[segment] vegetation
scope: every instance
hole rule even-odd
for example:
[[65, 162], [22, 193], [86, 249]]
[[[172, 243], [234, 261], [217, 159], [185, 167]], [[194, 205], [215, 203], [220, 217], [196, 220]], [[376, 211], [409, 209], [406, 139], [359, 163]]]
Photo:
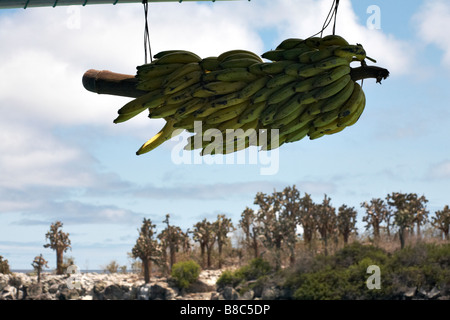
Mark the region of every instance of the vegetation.
[[31, 265], [32, 265], [37, 274], [37, 281], [39, 284], [40, 280], [40, 277], [41, 273], [44, 268], [48, 268], [48, 261], [45, 260], [42, 256], [42, 254], [39, 254], [41, 255], [35, 257]]
[[10, 273], [10, 269], [9, 264], [7, 259], [4, 260], [3, 256], [0, 255], [0, 273], [3, 274], [8, 274]]
[[141, 259], [144, 273], [144, 279], [145, 283], [149, 283], [151, 274], [152, 262], [159, 262], [159, 259], [161, 251], [156, 239], [154, 239], [155, 231], [155, 226], [150, 219], [143, 218], [143, 223], [139, 232], [139, 236], [134, 247], [133, 246], [132, 253], [133, 257]]
[[69, 233], [65, 233], [61, 230], [64, 223], [57, 221], [50, 226], [50, 230], [46, 234], [46, 239], [50, 242], [44, 245], [45, 248], [51, 247], [50, 248], [56, 251], [56, 274], [64, 274], [63, 255], [71, 246], [71, 242], [69, 238]]
[[[220, 213], [215, 221], [203, 220], [193, 224], [192, 229], [184, 231], [170, 223], [168, 213], [163, 221], [165, 228], [158, 233], [151, 220], [144, 218], [136, 243], [129, 254], [132, 271], [143, 273], [145, 282], [149, 283], [152, 270], [171, 276], [181, 288], [186, 288], [197, 278], [201, 268], [220, 268], [232, 266], [231, 270], [224, 271], [217, 283], [219, 287], [232, 286], [244, 290], [259, 288], [272, 284], [291, 292], [290, 296], [299, 299], [382, 299], [387, 297], [395, 299], [405, 287], [449, 289], [450, 285], [450, 245], [449, 240], [450, 210], [448, 205], [431, 215], [426, 206], [428, 201], [425, 197], [412, 193], [390, 193], [384, 199], [374, 198], [360, 205], [364, 212], [362, 220], [365, 225], [365, 232], [357, 233], [357, 210], [344, 204], [336, 207], [325, 193], [321, 203], [315, 203], [308, 193], [302, 195], [295, 185], [269, 194], [258, 192], [253, 201], [255, 208], [245, 207], [236, 227], [226, 215]], [[62, 255], [71, 245], [68, 233], [61, 232], [62, 222], [56, 221], [45, 236], [49, 243], [44, 245], [57, 251], [57, 273], [62, 273], [64, 269], [74, 261]], [[367, 272], [369, 266], [378, 266], [382, 275], [381, 289], [368, 290], [365, 280], [371, 275]], [[113, 260], [105, 269], [112, 273], [127, 269]], [[33, 265], [39, 273], [47, 263], [40, 255], [36, 257]], [[0, 256], [0, 273], [9, 273], [8, 261]]]
[[198, 279], [201, 270], [200, 266], [194, 261], [191, 260], [187, 261], [179, 262], [173, 265], [171, 276], [176, 282], [178, 287], [183, 288], [181, 289], [186, 289], [193, 283]]

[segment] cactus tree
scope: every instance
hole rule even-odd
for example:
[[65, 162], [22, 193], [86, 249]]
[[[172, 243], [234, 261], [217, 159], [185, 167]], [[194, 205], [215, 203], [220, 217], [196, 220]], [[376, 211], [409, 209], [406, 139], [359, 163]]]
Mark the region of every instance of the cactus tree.
[[44, 245], [45, 248], [51, 247], [50, 248], [56, 251], [56, 274], [64, 274], [63, 254], [71, 247], [71, 242], [69, 238], [69, 233], [66, 233], [61, 230], [64, 223], [57, 221], [50, 226], [50, 230], [46, 234], [46, 239], [50, 242]]
[[446, 206], [441, 210], [436, 211], [435, 216], [436, 217], [433, 217], [431, 222], [433, 226], [441, 231], [444, 236], [446, 240], [450, 240], [449, 234], [450, 224], [450, 209], [448, 205], [444, 205]]
[[222, 268], [222, 263], [223, 263], [222, 259], [222, 254], [223, 246], [226, 244], [228, 237], [227, 238], [228, 233], [233, 231], [234, 227], [231, 221], [231, 219], [225, 217], [225, 215], [221, 215], [219, 214], [216, 221], [214, 222], [214, 226], [218, 250], [219, 268]]
[[160, 255], [160, 252], [157, 241], [154, 238], [155, 230], [155, 226], [150, 219], [143, 218], [143, 223], [139, 232], [139, 236], [134, 247], [133, 246], [132, 253], [133, 257], [141, 259], [144, 271], [144, 279], [145, 283], [149, 283], [150, 281], [152, 262], [157, 262]]
[[40, 283], [40, 279], [41, 273], [44, 268], [48, 268], [48, 261], [45, 260], [42, 256], [42, 254], [39, 254], [41, 255], [35, 257], [34, 260], [31, 265], [32, 265], [34, 269], [37, 273], [37, 279], [38, 283]]

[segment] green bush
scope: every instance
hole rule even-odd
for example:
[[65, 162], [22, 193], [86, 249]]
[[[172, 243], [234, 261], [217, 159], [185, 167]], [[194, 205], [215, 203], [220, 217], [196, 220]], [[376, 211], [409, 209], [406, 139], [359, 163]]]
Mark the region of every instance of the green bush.
[[7, 274], [11, 273], [9, 265], [8, 260], [3, 260], [3, 256], [0, 255], [0, 274]]
[[229, 270], [225, 270], [220, 276], [216, 282], [217, 285], [222, 288], [228, 286], [233, 286], [233, 287], [237, 285], [244, 280], [243, 278], [238, 276], [235, 272]]
[[183, 289], [187, 288], [198, 279], [201, 269], [199, 265], [194, 260], [185, 261], [176, 263], [172, 266], [172, 271], [171, 276], [175, 279], [178, 286]]
[[241, 283], [245, 281], [256, 280], [262, 277], [269, 275], [272, 271], [272, 267], [270, 263], [261, 258], [255, 258], [250, 261], [248, 265], [243, 266], [235, 271], [231, 271], [227, 270], [223, 272], [219, 278], [216, 283], [220, 287], [224, 287], [230, 285], [234, 287]]
[[270, 263], [266, 261], [261, 258], [255, 258], [250, 261], [249, 265], [241, 267], [241, 268], [236, 271], [237, 278], [241, 278], [247, 281], [254, 280], [255, 280], [261, 277], [269, 274], [272, 270]]

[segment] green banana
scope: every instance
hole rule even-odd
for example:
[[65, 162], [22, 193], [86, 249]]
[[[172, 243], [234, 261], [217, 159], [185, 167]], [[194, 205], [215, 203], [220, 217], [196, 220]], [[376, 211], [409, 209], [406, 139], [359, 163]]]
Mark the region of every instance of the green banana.
[[158, 64], [164, 64], [183, 63], [200, 62], [201, 58], [197, 55], [194, 53], [187, 51], [177, 51], [175, 52], [167, 53], [153, 62], [153, 63]]
[[258, 60], [262, 61], [260, 57], [256, 54], [253, 52], [247, 50], [237, 49], [235, 50], [233, 50], [227, 51], [219, 55], [218, 58], [219, 61], [224, 61], [228, 58], [232, 56], [239, 55], [244, 55], [248, 57], [253, 57], [257, 59]]
[[153, 57], [155, 59], [159, 59], [169, 54], [176, 53], [186, 53], [191, 54], [192, 52], [184, 50], [167, 50], [156, 53]]
[[317, 49], [321, 46], [322, 42], [322, 38], [318, 37], [312, 37], [305, 39], [305, 44], [311, 48]]
[[185, 64], [178, 63], [159, 65], [152, 63], [149, 64], [147, 64], [140, 66], [138, 66], [137, 69], [136, 78], [137, 78], [141, 81], [156, 78], [170, 74]]
[[295, 38], [289, 38], [284, 40], [275, 48], [278, 49], [286, 50], [294, 48], [299, 45], [303, 43], [304, 43], [304, 41], [303, 39]]
[[202, 71], [201, 67], [200, 66], [197, 62], [191, 62], [193, 63], [189, 63], [185, 64], [181, 67], [169, 75], [167, 75], [163, 83], [162, 82], [162, 86], [166, 86], [173, 81], [190, 73], [196, 71]]
[[[169, 119], [161, 130], [153, 137], [146, 142], [141, 147], [135, 154], [140, 155], [148, 152], [154, 149], [163, 143], [171, 138], [173, 134], [176, 130], [174, 127], [175, 120]], [[178, 133], [181, 133], [180, 129]]]
[[357, 100], [356, 101], [356, 108], [354, 108], [353, 112], [348, 114], [344, 116], [343, 117], [341, 112], [338, 123], [338, 127], [349, 126], [350, 126], [356, 123], [359, 119], [365, 108], [366, 99], [365, 96], [364, 92], [361, 90]]
[[339, 57], [331, 57], [315, 63], [314, 65], [318, 68], [323, 70], [327, 70], [343, 65], [349, 65], [349, 61], [347, 59]]
[[338, 47], [336, 46], [332, 46], [328, 47], [324, 48], [326, 49], [308, 51], [304, 53], [299, 56], [299, 61], [302, 63], [314, 63], [323, 60], [332, 56], [333, 56], [334, 52], [334, 50]]
[[166, 78], [164, 75], [162, 76], [151, 78], [144, 80], [140, 80], [136, 86], [136, 88], [142, 90], [146, 91], [150, 91], [161, 88]]
[[251, 96], [251, 102], [255, 104], [260, 102], [262, 101], [266, 101], [269, 97], [272, 94], [278, 90], [280, 89], [278, 87], [272, 88], [263, 87]]
[[283, 60], [283, 54], [285, 50], [281, 49], [277, 49], [279, 50], [271, 50], [266, 52], [261, 55], [262, 58], [267, 59], [273, 61], [278, 61]]
[[122, 114], [139, 113], [149, 108], [153, 108], [158, 107], [165, 102], [165, 98], [164, 94], [162, 94], [161, 90], [154, 90], [135, 99], [129, 102], [122, 107], [118, 111], [118, 115]]
[[267, 82], [266, 85], [269, 88], [279, 87], [285, 85], [286, 85], [295, 81], [299, 79], [296, 77], [291, 76], [284, 73], [279, 73], [281, 74], [276, 75]]
[[207, 124], [217, 124], [234, 118], [238, 116], [249, 106], [250, 102], [246, 99], [244, 102], [237, 104], [227, 108], [221, 109], [206, 117], [205, 122]]
[[340, 109], [340, 118], [346, 117], [347, 116], [353, 113], [358, 107], [362, 99], [363, 99], [364, 93], [361, 86], [357, 83], [355, 82], [354, 88], [351, 96], [350, 97]]
[[288, 123], [294, 119], [299, 118], [302, 113], [306, 110], [308, 105], [304, 104], [300, 104], [298, 101], [298, 96], [293, 96], [290, 100], [283, 105], [277, 112], [274, 117], [274, 121], [270, 124], [271, 128], [280, 128]]
[[299, 118], [295, 118], [283, 126], [279, 129], [280, 133], [280, 134], [287, 135], [300, 129], [306, 127], [310, 128], [310, 121], [300, 121], [300, 119]]
[[304, 46], [306, 47], [298, 47], [291, 49], [285, 50], [283, 53], [283, 58], [284, 60], [297, 61], [295, 62], [299, 61], [299, 57], [305, 53], [311, 51], [311, 48]]
[[321, 75], [316, 77], [314, 82], [313, 83], [313, 87], [322, 87], [327, 85], [337, 80], [343, 76], [349, 74], [351, 69], [349, 65], [343, 65], [334, 68]]
[[350, 60], [350, 61], [355, 57], [357, 60], [362, 61], [366, 58], [366, 53], [363, 47], [359, 45], [348, 45], [346, 46], [342, 46], [335, 50], [334, 53], [335, 56], [345, 58]]
[[241, 59], [227, 60], [223, 62], [220, 63], [220, 67], [224, 69], [233, 68], [246, 68], [252, 66], [253, 64], [257, 64], [263, 62], [258, 60], [254, 58], [243, 58]]
[[220, 62], [217, 57], [211, 56], [213, 57], [208, 57], [203, 59], [199, 62], [198, 62], [201, 68], [205, 71], [213, 71], [218, 70], [222, 67], [220, 67]]
[[164, 90], [164, 94], [172, 94], [177, 92], [190, 86], [199, 82], [200, 82], [203, 72], [201, 71], [193, 71], [173, 80], [167, 84], [163, 90]]
[[298, 110], [302, 109], [301, 94], [298, 93], [293, 96], [284, 104], [278, 109], [274, 117], [274, 120], [280, 120], [290, 116], [293, 113]]
[[319, 138], [324, 136], [325, 134], [324, 132], [316, 131], [315, 131], [314, 128], [313, 128], [309, 130], [308, 135], [310, 139], [311, 140], [315, 140]]
[[365, 95], [360, 103], [357, 110], [355, 111], [353, 119], [347, 123], [342, 119], [339, 120], [338, 127], [340, 123], [342, 126], [346, 126], [348, 127], [354, 125], [360, 118], [365, 108], [366, 100]]
[[194, 98], [193, 93], [197, 91], [200, 87], [201, 89], [201, 84], [199, 83], [195, 83], [195, 84], [188, 86], [187, 87], [167, 96], [166, 101], [166, 103], [171, 104], [175, 104], [179, 103], [186, 102]]
[[274, 121], [274, 117], [277, 112], [277, 111], [284, 101], [283, 101], [279, 103], [269, 104], [267, 103], [265, 108], [262, 112], [260, 116], [260, 121], [262, 124], [262, 125], [266, 126]]
[[239, 118], [238, 122], [242, 124], [245, 124], [253, 121], [258, 119], [265, 108], [266, 106], [266, 101], [264, 101], [254, 104], [250, 104], [242, 113]]
[[228, 69], [224, 69], [220, 70], [212, 71], [203, 75], [202, 81], [206, 82], [213, 81], [244, 81], [249, 82], [257, 79], [258, 77], [254, 74], [249, 72], [247, 68], [230, 68]]
[[[240, 92], [235, 92], [226, 95], [220, 96], [210, 102], [210, 106], [209, 107], [213, 112], [218, 109], [224, 108], [241, 103], [249, 99], [247, 98], [242, 98], [239, 93]], [[206, 114], [207, 111], [205, 110], [206, 111], [202, 114]]]
[[311, 78], [307, 78], [299, 80], [294, 84], [294, 88], [296, 92], [307, 92], [315, 88], [314, 84], [317, 80], [317, 77], [309, 77]]
[[270, 78], [271, 77], [265, 76], [257, 79], [251, 82], [239, 92], [239, 96], [242, 98], [249, 98], [253, 96], [258, 92], [265, 87]]
[[339, 109], [337, 109], [321, 114], [315, 118], [312, 122], [312, 126], [316, 128], [319, 128], [325, 126], [338, 119], [339, 115]]
[[283, 72], [286, 67], [294, 63], [293, 61], [283, 60], [282, 61], [278, 61], [261, 65], [260, 67], [261, 69], [264, 73], [272, 75], [281, 73], [282, 72]]
[[181, 106], [178, 109], [174, 116], [178, 119], [182, 119], [201, 108], [206, 104], [207, 100], [199, 98], [192, 98], [186, 102]]
[[328, 35], [324, 37], [323, 37], [319, 46], [319, 49], [322, 49], [328, 46], [335, 46], [333, 45], [342, 46], [346, 46], [350, 44], [342, 37], [338, 35]]
[[241, 81], [226, 82], [222, 81], [214, 81], [203, 84], [198, 90], [196, 90], [193, 94], [194, 97], [208, 97], [218, 95], [228, 94], [234, 92], [239, 91], [246, 87], [248, 84], [247, 82]]
[[313, 95], [315, 99], [320, 100], [328, 98], [336, 94], [342, 90], [343, 89], [344, 89], [348, 82], [352, 81], [351, 76], [348, 74], [339, 79], [323, 87], [320, 87], [313, 90]]
[[302, 139], [308, 135], [309, 130], [309, 126], [304, 126], [286, 135], [285, 143], [289, 143], [301, 140]]
[[149, 114], [149, 118], [166, 118], [166, 117], [174, 115], [180, 107], [182, 105], [179, 103], [177, 104], [165, 104], [157, 108], [152, 109]]
[[113, 121], [113, 123], [118, 124], [116, 123], [121, 123], [127, 121], [132, 118], [141, 113], [142, 112], [141, 110], [137, 110], [137, 111], [124, 114], [119, 114]]
[[349, 99], [352, 94], [354, 88], [355, 82], [351, 80], [348, 83], [342, 90], [333, 96], [328, 98], [324, 100], [322, 104], [319, 105], [320, 109], [320, 112], [323, 113], [333, 110], [337, 108], [341, 108], [344, 103]]
[[280, 88], [275, 87], [279, 89], [274, 92], [268, 97], [267, 102], [269, 104], [275, 104], [287, 99], [294, 95], [296, 93], [294, 87], [291, 85], [287, 85]]
[[271, 133], [269, 137], [269, 134], [267, 138], [267, 143], [264, 143], [261, 148], [261, 151], [267, 151], [272, 150], [278, 148], [285, 143], [286, 137], [286, 135], [276, 135], [273, 137]]

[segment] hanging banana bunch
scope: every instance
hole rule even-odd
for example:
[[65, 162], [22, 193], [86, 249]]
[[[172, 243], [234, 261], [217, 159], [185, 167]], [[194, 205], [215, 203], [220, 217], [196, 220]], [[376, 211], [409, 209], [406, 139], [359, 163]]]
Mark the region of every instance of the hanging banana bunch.
[[[305, 39], [286, 39], [274, 50], [266, 52], [261, 56], [247, 50], [232, 50], [215, 57], [201, 58], [193, 52], [178, 50], [165, 51], [154, 55], [154, 62], [137, 67], [138, 89], [148, 92], [120, 108], [115, 123], [123, 122], [148, 109], [150, 118], [164, 118], [167, 124], [138, 150], [137, 155], [149, 152], [173, 136], [174, 132], [180, 132], [184, 129], [195, 134], [188, 139], [186, 150], [201, 148], [201, 154], [226, 153], [241, 150], [253, 145], [259, 146], [264, 150], [270, 150], [283, 144], [300, 140], [307, 136], [312, 139], [337, 133], [356, 123], [364, 111], [366, 98], [358, 79], [349, 63], [356, 61], [366, 64], [366, 53], [361, 45], [350, 45], [342, 36], [330, 35], [322, 38], [316, 37]], [[231, 139], [226, 135], [227, 129], [243, 132], [253, 129], [254, 136], [234, 134]], [[223, 138], [211, 141], [207, 129], [218, 129]], [[273, 129], [278, 129], [277, 143], [271, 143], [268, 133]], [[195, 130], [195, 121], [201, 121], [201, 132]], [[202, 135], [202, 139], [196, 139], [196, 135]], [[232, 142], [232, 148], [224, 147]]]

